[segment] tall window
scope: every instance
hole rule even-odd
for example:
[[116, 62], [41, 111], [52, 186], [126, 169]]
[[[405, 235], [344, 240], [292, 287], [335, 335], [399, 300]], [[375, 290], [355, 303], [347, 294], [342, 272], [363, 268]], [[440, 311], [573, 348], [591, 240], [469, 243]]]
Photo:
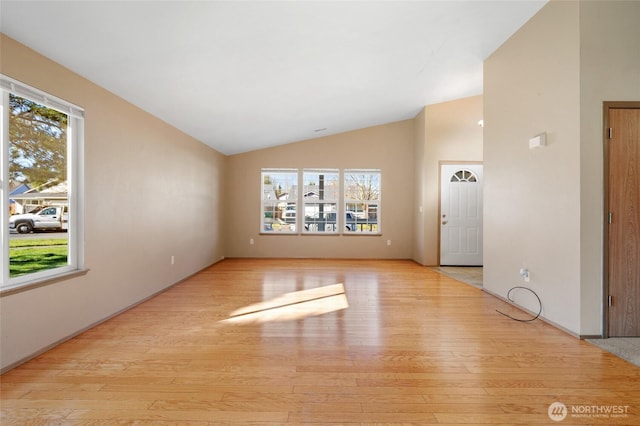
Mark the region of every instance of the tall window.
[[262, 171], [262, 201], [261, 206], [262, 228], [261, 232], [268, 233], [296, 233], [298, 209], [298, 171], [294, 169], [266, 169]]
[[305, 169], [303, 176], [303, 185], [302, 202], [304, 209], [304, 233], [338, 233], [339, 219], [338, 209], [340, 192], [339, 183], [339, 170], [311, 170]]
[[2, 92], [2, 163], [2, 279], [0, 288], [4, 290], [37, 282], [74, 271], [81, 267], [80, 228], [80, 215], [78, 199], [80, 195], [80, 150], [83, 132], [83, 111], [77, 107], [4, 76], [0, 76]]
[[351, 228], [354, 232], [365, 233], [381, 233], [380, 218], [381, 190], [381, 172], [378, 170], [344, 170], [344, 203], [345, 207], [344, 216], [346, 226]]

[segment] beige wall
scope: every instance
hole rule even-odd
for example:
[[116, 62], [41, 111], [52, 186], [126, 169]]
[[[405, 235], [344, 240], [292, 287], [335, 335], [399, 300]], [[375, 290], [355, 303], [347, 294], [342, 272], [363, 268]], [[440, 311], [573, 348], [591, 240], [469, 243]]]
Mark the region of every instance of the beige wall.
[[483, 154], [483, 129], [477, 124], [483, 115], [482, 95], [426, 106], [415, 120], [415, 144], [416, 190], [415, 217], [416, 239], [413, 258], [416, 262], [426, 265], [437, 265], [439, 261], [439, 176], [441, 163], [481, 162]]
[[[218, 260], [224, 255], [223, 208], [224, 156], [108, 92], [3, 35], [1, 41], [1, 73], [85, 108], [85, 252], [87, 275], [1, 298], [1, 369], [6, 367], [155, 293]], [[175, 256], [175, 265], [170, 265], [170, 256]]]
[[[484, 103], [485, 123], [484, 158], [485, 162], [484, 247], [485, 262], [484, 275], [484, 289], [504, 297], [512, 286], [525, 284], [519, 275], [519, 268], [530, 269], [531, 282], [527, 283], [542, 299], [544, 317], [575, 333], [580, 333], [580, 122], [579, 2], [552, 2], [546, 6], [502, 46], [484, 64]], [[529, 150], [528, 139], [541, 132], [548, 132], [548, 147], [536, 150]], [[534, 298], [521, 293], [518, 302], [531, 310], [538, 311]]]
[[[525, 267], [531, 270], [531, 282], [527, 285], [541, 296], [545, 318], [578, 335], [599, 335], [602, 331], [602, 226], [603, 190], [602, 101], [640, 99], [640, 52], [636, 46], [639, 38], [640, 2], [575, 2], [553, 1], [548, 4], [485, 62], [484, 78], [485, 148], [485, 289], [504, 297], [511, 286], [526, 284], [518, 276], [519, 268]], [[527, 140], [542, 131], [548, 132], [549, 144], [545, 149], [529, 150]], [[538, 309], [533, 299], [522, 296], [520, 303], [531, 309]]]
[[[335, 258], [411, 258], [413, 245], [413, 119], [389, 124], [232, 156], [228, 158], [227, 191], [227, 238], [226, 257], [300, 257]], [[382, 232], [382, 236], [342, 235], [338, 236], [286, 235], [260, 235], [260, 178], [261, 168], [380, 168], [382, 173]], [[249, 239], [254, 239], [255, 244], [249, 245]], [[391, 240], [391, 245], [387, 246], [387, 240]]]

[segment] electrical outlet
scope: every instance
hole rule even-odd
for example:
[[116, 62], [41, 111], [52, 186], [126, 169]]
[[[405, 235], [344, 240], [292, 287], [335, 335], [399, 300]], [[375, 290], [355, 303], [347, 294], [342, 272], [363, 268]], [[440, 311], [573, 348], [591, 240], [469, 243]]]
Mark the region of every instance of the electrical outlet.
[[255, 244], [254, 243], [254, 239], [252, 238], [250, 238], [249, 243], [251, 245]]
[[172, 255], [170, 261], [171, 265], [174, 265], [175, 263], [175, 256]]
[[521, 268], [519, 272], [521, 277], [522, 277], [525, 282], [530, 282], [530, 274], [529, 270], [525, 268]]
[[391, 240], [387, 240], [387, 246], [391, 246]]

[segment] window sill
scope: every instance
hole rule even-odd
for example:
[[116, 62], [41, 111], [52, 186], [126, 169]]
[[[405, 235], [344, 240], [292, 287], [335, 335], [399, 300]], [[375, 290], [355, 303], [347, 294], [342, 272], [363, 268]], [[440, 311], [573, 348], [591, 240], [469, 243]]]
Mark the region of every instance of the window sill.
[[12, 286], [8, 286], [0, 290], [0, 298], [10, 295], [26, 291], [45, 286], [76, 277], [86, 275], [89, 271], [89, 269], [77, 269], [79, 270], [68, 271], [45, 278], [20, 283]]
[[270, 236], [274, 235], [289, 236], [355, 236], [382, 236], [382, 233], [374, 232], [340, 232], [342, 233], [334, 232], [324, 232], [308, 232], [298, 233], [290, 232], [286, 233], [282, 232], [266, 233], [267, 232], [258, 234], [261, 236]]
[[260, 232], [259, 235], [264, 236], [280, 235], [285, 236], [296, 236], [301, 234], [298, 232], [283, 232], [277, 231], [275, 232]]

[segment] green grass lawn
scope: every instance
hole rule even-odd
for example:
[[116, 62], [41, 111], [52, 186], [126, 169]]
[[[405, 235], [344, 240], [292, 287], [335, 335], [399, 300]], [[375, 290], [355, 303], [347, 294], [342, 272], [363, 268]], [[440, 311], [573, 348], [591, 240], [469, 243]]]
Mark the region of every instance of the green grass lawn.
[[13, 277], [64, 266], [67, 264], [68, 254], [68, 243], [66, 238], [43, 238], [41, 239], [12, 239], [9, 243], [10, 268], [9, 275]]

